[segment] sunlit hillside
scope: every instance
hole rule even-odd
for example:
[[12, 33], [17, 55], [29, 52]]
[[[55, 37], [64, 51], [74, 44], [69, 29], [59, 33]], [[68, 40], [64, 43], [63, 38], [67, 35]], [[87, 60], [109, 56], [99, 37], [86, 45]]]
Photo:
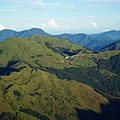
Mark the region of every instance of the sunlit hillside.
[[120, 50], [109, 51], [103, 52], [98, 52], [92, 51], [80, 45], [74, 44], [66, 40], [48, 36], [32, 35], [34, 36], [21, 38], [17, 37], [12, 37], [7, 39], [0, 43], [0, 119], [3, 120], [21, 120], [80, 120], [113, 120], [114, 117], [116, 120], [120, 117], [119, 113], [120, 109], [118, 106], [119, 105], [120, 89], [120, 84], [119, 80], [120, 76], [120, 67], [119, 69], [120, 61]]

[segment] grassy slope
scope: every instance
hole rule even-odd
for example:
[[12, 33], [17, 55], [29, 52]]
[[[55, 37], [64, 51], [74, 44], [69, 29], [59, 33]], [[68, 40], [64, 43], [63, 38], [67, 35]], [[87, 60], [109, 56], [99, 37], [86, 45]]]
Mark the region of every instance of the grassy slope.
[[[28, 108], [44, 115], [51, 119], [54, 119], [58, 117], [70, 120], [77, 119], [77, 114], [75, 108], [86, 110], [89, 109], [94, 111], [100, 113], [100, 104], [107, 104], [108, 100], [96, 92], [90, 87], [84, 84], [75, 81], [59, 80], [56, 76], [46, 72], [41, 71], [39, 68], [42, 67], [52, 67], [60, 69], [66, 67], [77, 67], [81, 66], [86, 67], [91, 67], [96, 65], [93, 58], [102, 59], [108, 59], [112, 56], [120, 53], [120, 51], [101, 52], [97, 54], [93, 54], [88, 50], [83, 47], [64, 40], [52, 37], [43, 37], [39, 35], [37, 35], [30, 37], [20, 38], [16, 37], [10, 38], [1, 43], [0, 44], [0, 50], [2, 51], [0, 54], [0, 67], [6, 67], [10, 61], [21, 61], [13, 65], [10, 67], [17, 68], [25, 67], [21, 71], [12, 73], [8, 76], [0, 76], [0, 106], [5, 109], [0, 111], [1, 112], [10, 112], [15, 115], [17, 113], [18, 120], [25, 119], [33, 119], [37, 120], [38, 118], [25, 113], [20, 111], [20, 107], [26, 109]], [[67, 48], [71, 51], [78, 49], [82, 49], [83, 50], [76, 55], [78, 56], [70, 57], [66, 60], [65, 57], [49, 48], [49, 47], [45, 46], [45, 42], [49, 42], [54, 48], [64, 47]], [[17, 95], [15, 95], [15, 91], [19, 91]]]
[[[77, 119], [77, 114], [75, 110], [75, 108], [86, 110], [89, 109], [94, 111], [100, 113], [100, 104], [107, 104], [108, 100], [99, 94], [95, 92], [92, 88], [86, 85], [81, 83], [77, 83], [76, 81], [72, 81], [62, 80], [62, 81], [56, 77], [56, 76], [49, 73], [38, 70], [32, 69], [28, 67], [26, 67], [20, 72], [15, 72], [13, 73], [9, 76], [3, 76], [1, 77], [3, 84], [3, 89], [1, 89], [1, 94], [3, 95], [4, 101], [8, 104], [10, 108], [5, 111], [8, 111], [11, 107], [11, 111], [12, 109], [16, 112], [18, 112], [18, 119], [22, 119], [22, 117], [25, 117], [25, 119], [28, 119], [28, 116], [19, 111], [21, 107], [25, 109], [29, 108], [30, 109], [42, 114], [43, 115], [48, 117], [51, 119], [55, 119], [55, 114], [59, 115], [65, 119], [74, 120], [72, 119]], [[21, 95], [15, 95], [14, 91], [18, 91]], [[6, 90], [4, 89], [11, 84], [13, 84], [13, 86], [12, 86]]]
[[[90, 51], [79, 45], [73, 44], [66, 40], [65, 42], [63, 39], [59, 39], [54, 37], [50, 37], [48, 36], [44, 37], [39, 35], [35, 35], [31, 37], [21, 38], [16, 37], [10, 38], [1, 43], [0, 44], [0, 50], [2, 51], [0, 55], [0, 66], [4, 67], [7, 66], [8, 62], [18, 60], [25, 61], [31, 65], [38, 68], [38, 67], [42, 66], [49, 67], [61, 68], [68, 67], [77, 67], [80, 65], [84, 67], [87, 67], [96, 65], [96, 64], [93, 59], [93, 57], [99, 59], [108, 59], [112, 56], [118, 54], [119, 54], [119, 50], [107, 52], [102, 52], [98, 54], [91, 54], [91, 51]], [[82, 49], [75, 57], [69, 57], [68, 61], [67, 59], [66, 61], [65, 57], [57, 52], [55, 52], [51, 49], [50, 48], [45, 46], [45, 42], [49, 42], [52, 46], [54, 49], [56, 46], [56, 49], [60, 47], [68, 49], [71, 51], [75, 50]], [[65, 61], [64, 63], [61, 61]], [[59, 48], [58, 51], [60, 51]]]
[[0, 55], [1, 59], [0, 62], [1, 66], [5, 66], [4, 67], [8, 64], [8, 62], [12, 60], [15, 61], [13, 60], [18, 60], [27, 61], [28, 63], [34, 65], [32, 66], [36, 66], [35, 61], [40, 61], [38, 62], [43, 64], [42, 65], [46, 64], [50, 65], [48, 62], [50, 58], [50, 62], [54, 63], [52, 65], [55, 65], [56, 60], [62, 59], [60, 60], [60, 62], [63, 58], [64, 57], [59, 54], [54, 52], [50, 49], [45, 46], [42, 45], [34, 42], [32, 41], [28, 41], [26, 38], [22, 39], [15, 37], [10, 39], [9, 39], [5, 41], [4, 41], [3, 45], [1, 42], [0, 47], [0, 49], [3, 50], [2, 54]]
[[39, 35], [34, 35], [31, 37], [26, 38], [31, 41], [34, 41], [38, 43], [46, 45], [45, 44], [45, 42], [49, 42], [53, 47], [60, 47], [70, 49], [72, 52], [72, 50], [81, 49], [87, 49], [85, 48], [84, 47], [80, 45], [74, 44], [71, 42], [67, 40], [61, 39], [55, 37], [47, 36], [44, 37]]

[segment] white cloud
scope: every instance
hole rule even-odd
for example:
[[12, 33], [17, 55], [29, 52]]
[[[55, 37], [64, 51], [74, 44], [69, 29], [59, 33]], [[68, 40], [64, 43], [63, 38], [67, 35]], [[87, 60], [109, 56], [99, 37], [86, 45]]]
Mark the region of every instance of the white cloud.
[[73, 4], [76, 2], [72, 2], [68, 1], [69, 2], [63, 1], [65, 2], [61, 1], [62, 2], [58, 1], [48, 1], [38, 0], [34, 0], [33, 2], [32, 0], [30, 4], [33, 5], [35, 5], [43, 7], [50, 7], [54, 8], [52, 7], [56, 8], [60, 7], [61, 8], [72, 9], [76, 9], [75, 5]]
[[31, 28], [35, 28], [35, 24], [34, 26], [32, 23]]
[[65, 26], [65, 30], [66, 28], [67, 30], [71, 28], [67, 26]]
[[37, 1], [33, 4], [41, 6], [45, 6], [45, 3], [41, 0]]
[[91, 25], [93, 28], [97, 28], [97, 24], [94, 22], [92, 22]]
[[42, 28], [46, 28], [47, 27], [45, 23], [42, 23], [41, 26]]
[[59, 28], [60, 27], [56, 22], [54, 18], [52, 18], [52, 19], [48, 21], [48, 26], [51, 28]]
[[60, 28], [60, 27], [56, 22], [54, 18], [50, 19], [47, 23], [42, 23], [41, 26], [43, 28], [48, 28], [52, 29], [56, 28]]
[[103, 30], [103, 32], [107, 32], [112, 30]]
[[5, 26], [4, 27], [1, 23], [0, 25], [0, 30], [6, 29]]

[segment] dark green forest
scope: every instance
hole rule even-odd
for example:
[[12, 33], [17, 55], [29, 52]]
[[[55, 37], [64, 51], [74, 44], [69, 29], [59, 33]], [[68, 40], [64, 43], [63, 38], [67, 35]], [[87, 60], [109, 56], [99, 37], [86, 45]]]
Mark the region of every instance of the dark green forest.
[[[106, 60], [100, 59], [99, 61], [95, 60], [95, 61], [97, 64], [97, 66], [85, 68], [80, 66], [81, 67], [73, 68], [75, 67], [60, 69], [50, 68], [46, 68], [48, 72], [49, 72], [56, 75], [58, 77], [62, 79], [75, 80], [79, 82], [81, 82], [87, 84], [91, 86], [97, 91], [103, 94], [104, 93], [106, 93], [110, 95], [118, 97], [119, 96], [120, 96], [120, 65], [120, 54], [115, 56], [114, 56], [109, 59], [110, 60]], [[111, 77], [108, 76], [100, 72], [100, 70], [106, 70], [111, 71], [109, 72], [116, 74]]]

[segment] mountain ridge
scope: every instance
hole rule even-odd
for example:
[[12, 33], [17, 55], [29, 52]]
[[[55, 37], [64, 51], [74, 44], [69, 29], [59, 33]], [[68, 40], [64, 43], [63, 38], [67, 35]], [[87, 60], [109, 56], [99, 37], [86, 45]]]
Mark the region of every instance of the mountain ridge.
[[114, 40], [116, 40], [120, 39], [120, 30], [109, 30], [111, 31], [107, 31], [102, 33], [94, 34], [89, 35], [96, 38], [103, 37], [108, 37]]
[[5, 39], [13, 36], [17, 36], [22, 37], [31, 36], [35, 34], [39, 34], [45, 36], [54, 36], [60, 38], [66, 39], [74, 43], [83, 45], [84, 46], [88, 48], [89, 49], [93, 50], [97, 50], [99, 51], [108, 45], [112, 43], [117, 42], [120, 38], [120, 31], [113, 30], [106, 32], [95, 34], [86, 34], [82, 33], [74, 34], [70, 34], [66, 33], [58, 35], [52, 35], [47, 33], [41, 29], [39, 28], [32, 28], [28, 30], [19, 31], [19, 32], [11, 30], [4, 30], [0, 31], [0, 41], [6, 40]]
[[5, 29], [0, 31], [0, 37], [1, 35], [0, 40], [1, 41], [2, 41], [6, 39], [7, 38], [15, 36], [24, 37], [31, 36], [35, 34], [39, 34], [44, 36], [45, 35], [49, 35], [49, 34], [45, 32], [41, 29], [37, 28], [32, 28], [28, 30], [23, 30], [18, 32], [10, 29]]
[[120, 39], [119, 41], [112, 43], [107, 46], [100, 51], [105, 51], [116, 50], [120, 50]]

